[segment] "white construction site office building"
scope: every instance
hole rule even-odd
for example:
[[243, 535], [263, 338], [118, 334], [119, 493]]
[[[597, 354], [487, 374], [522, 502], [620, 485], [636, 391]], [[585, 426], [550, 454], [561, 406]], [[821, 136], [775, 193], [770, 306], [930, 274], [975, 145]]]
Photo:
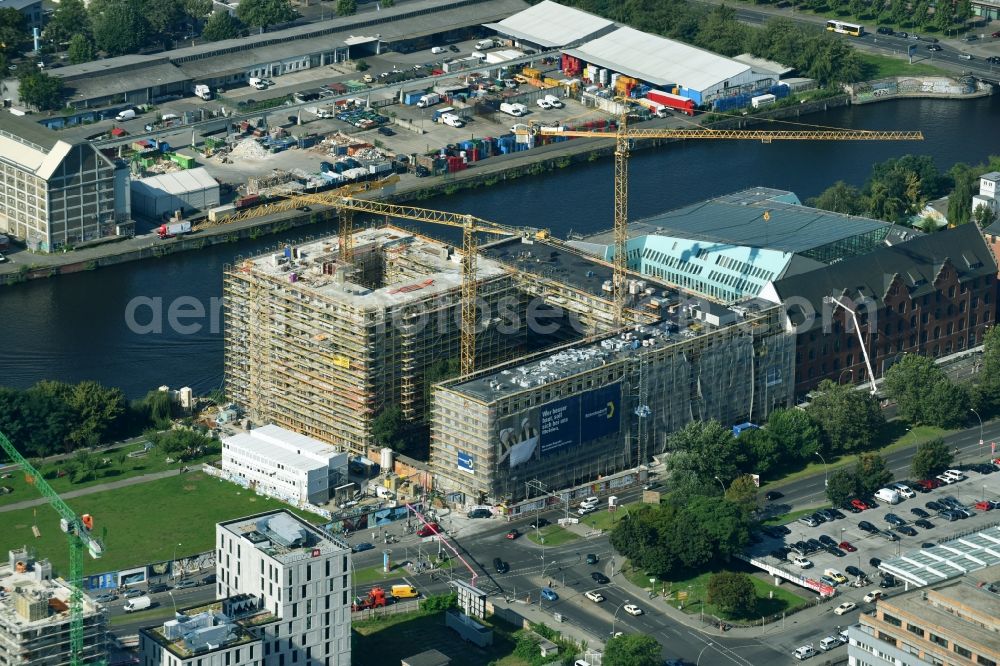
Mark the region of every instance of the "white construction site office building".
[[[71, 589], [63, 580], [52, 578], [52, 567], [48, 560], [36, 561], [27, 548], [9, 551], [8, 562], [0, 566], [0, 664], [7, 666], [60, 666], [70, 663], [70, 603]], [[83, 603], [83, 663], [96, 663], [107, 659], [107, 618], [101, 607], [85, 596]]]
[[334, 446], [274, 425], [267, 425], [222, 439], [222, 469], [230, 480], [272, 497], [298, 505], [308, 503], [320, 505], [328, 501], [337, 487], [347, 482], [348, 454]]

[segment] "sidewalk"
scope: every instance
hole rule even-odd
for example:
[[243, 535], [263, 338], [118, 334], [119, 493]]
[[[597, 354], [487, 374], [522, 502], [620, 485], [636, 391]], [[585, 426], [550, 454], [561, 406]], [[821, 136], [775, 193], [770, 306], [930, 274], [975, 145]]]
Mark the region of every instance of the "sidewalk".
[[605, 646], [604, 642], [582, 628], [565, 619], [557, 620], [554, 613], [545, 610], [534, 604], [529, 604], [521, 600], [507, 601], [499, 598], [492, 601], [494, 608], [501, 609], [500, 616], [504, 615], [503, 610], [508, 610], [514, 612], [532, 623], [543, 624], [559, 632], [565, 637], [573, 640], [584, 645], [586, 649], [603, 652]]

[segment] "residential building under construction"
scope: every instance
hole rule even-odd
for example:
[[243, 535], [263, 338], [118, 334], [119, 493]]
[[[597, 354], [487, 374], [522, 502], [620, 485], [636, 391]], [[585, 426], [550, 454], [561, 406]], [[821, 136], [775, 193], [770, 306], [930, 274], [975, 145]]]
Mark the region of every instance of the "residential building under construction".
[[447, 493], [464, 495], [466, 502], [510, 502], [525, 498], [532, 482], [551, 489], [565, 488], [639, 465], [666, 450], [667, 436], [693, 420], [716, 419], [725, 424], [763, 422], [773, 409], [787, 406], [793, 393], [794, 337], [783, 330], [779, 308], [767, 304], [767, 310], [753, 305], [730, 309], [706, 302], [681, 302], [670, 308], [657, 324], [631, 326], [628, 331], [570, 344], [436, 385], [431, 423], [431, 466], [436, 486]]
[[[383, 408], [398, 405], [408, 421], [423, 421], [428, 392], [424, 376], [435, 362], [459, 358], [462, 279], [461, 255], [452, 246], [393, 227], [365, 229], [354, 234], [353, 262], [341, 262], [337, 238], [321, 239], [241, 261], [225, 269], [225, 377], [228, 394], [255, 424], [273, 423], [362, 454], [373, 444], [372, 420]], [[477, 364], [484, 367], [511, 358], [526, 340], [520, 323], [524, 305], [510, 272], [497, 262], [481, 257], [478, 262], [477, 289], [483, 324], [476, 337]]]
[[[52, 566], [48, 560], [36, 560], [27, 548], [9, 551], [8, 562], [0, 567], [0, 607], [0, 663], [13, 666], [58, 666], [71, 664], [71, 621], [70, 606], [71, 588], [61, 580], [52, 578]], [[107, 616], [97, 604], [85, 597], [83, 604], [83, 652], [76, 656], [80, 663], [93, 664], [107, 663]]]

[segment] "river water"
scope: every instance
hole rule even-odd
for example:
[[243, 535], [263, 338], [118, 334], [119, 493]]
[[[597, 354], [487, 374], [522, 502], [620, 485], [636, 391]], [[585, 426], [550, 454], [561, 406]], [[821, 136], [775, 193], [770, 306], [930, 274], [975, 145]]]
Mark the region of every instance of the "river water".
[[[41, 379], [72, 381], [91, 379], [122, 387], [131, 398], [162, 385], [190, 386], [202, 394], [222, 385], [223, 339], [218, 317], [212, 316], [222, 292], [222, 268], [238, 255], [254, 254], [281, 241], [302, 236], [300, 229], [284, 235], [226, 245], [0, 289], [0, 385], [26, 387]], [[838, 109], [804, 118], [806, 122], [833, 127], [924, 131], [924, 143], [781, 142], [765, 145], [743, 141], [709, 141], [678, 144], [636, 153], [630, 163], [630, 220], [758, 184], [792, 191], [805, 201], [838, 180], [861, 186], [875, 163], [910, 153], [931, 155], [942, 171], [957, 162], [975, 164], [1000, 151], [1000, 95], [973, 101], [907, 100]], [[537, 177], [419, 202], [424, 207], [466, 212], [501, 223], [549, 228], [557, 235], [611, 228], [613, 204], [612, 161], [606, 159]], [[169, 306], [183, 297], [203, 305], [205, 317], [181, 320], [195, 329], [182, 333], [168, 325]], [[151, 311], [159, 310], [164, 321], [161, 332], [136, 332], [126, 324], [126, 308], [137, 299], [146, 299], [136, 312], [138, 321], [150, 322]], [[336, 231], [330, 227], [308, 229], [309, 235]]]

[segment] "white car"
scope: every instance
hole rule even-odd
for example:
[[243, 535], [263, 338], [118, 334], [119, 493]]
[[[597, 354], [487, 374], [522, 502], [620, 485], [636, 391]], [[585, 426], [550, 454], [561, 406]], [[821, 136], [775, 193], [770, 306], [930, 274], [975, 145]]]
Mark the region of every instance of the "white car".
[[884, 593], [880, 590], [876, 590], [867, 594], [863, 599], [865, 603], [871, 603], [883, 598], [884, 598]]
[[955, 481], [961, 481], [966, 479], [967, 477], [960, 471], [952, 469], [948, 469], [943, 472], [943, 475], [951, 478]]
[[956, 482], [955, 478], [944, 474], [940, 474], [935, 477], [937, 479], [944, 485], [950, 485]]
[[798, 660], [804, 660], [812, 657], [816, 655], [816, 651], [812, 645], [806, 645], [798, 648], [794, 651], [793, 656]]
[[578, 508], [578, 513], [580, 516], [584, 516], [596, 511], [597, 507], [592, 505], [583, 505]]
[[551, 103], [547, 100], [543, 98], [539, 98], [536, 102], [537, 106], [543, 109], [549, 109], [553, 108]]
[[916, 497], [916, 493], [909, 487], [905, 484], [901, 483], [896, 483], [891, 486], [904, 497], [909, 499]]
[[848, 613], [856, 608], [856, 604], [853, 602], [843, 602], [834, 610], [834, 614], [839, 616]]
[[551, 106], [551, 107], [556, 109], [564, 107], [564, 103], [556, 96], [551, 94], [547, 94], [544, 98]]
[[602, 603], [605, 599], [602, 594], [596, 591], [587, 591], [584, 596], [595, 603]]
[[643, 610], [637, 606], [633, 604], [627, 604], [623, 607], [625, 612], [633, 616], [638, 616], [643, 614]]

